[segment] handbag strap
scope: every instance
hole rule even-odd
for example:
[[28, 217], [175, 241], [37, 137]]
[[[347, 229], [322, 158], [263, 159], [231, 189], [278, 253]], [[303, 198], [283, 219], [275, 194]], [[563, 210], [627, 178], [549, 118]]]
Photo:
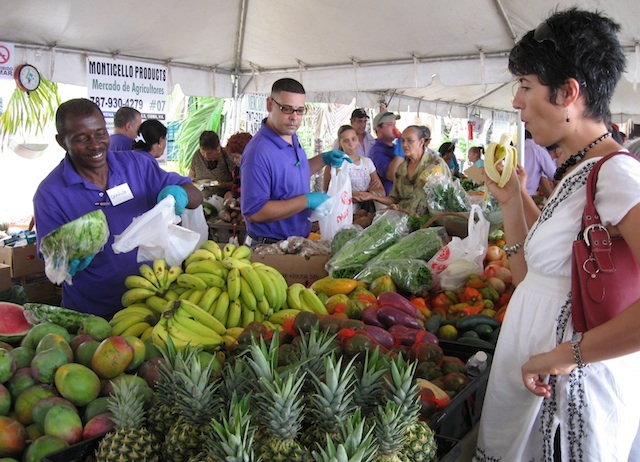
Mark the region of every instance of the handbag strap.
[[619, 154], [628, 155], [635, 159], [640, 161], [636, 156], [624, 151], [617, 151], [609, 154], [605, 156], [595, 164], [589, 174], [586, 187], [586, 191], [587, 197], [582, 219], [582, 236], [590, 250], [599, 270], [605, 272], [611, 272], [615, 271], [615, 266], [611, 256], [611, 237], [606, 227], [602, 225], [600, 218], [594, 204], [597, 177], [602, 164], [614, 156]]

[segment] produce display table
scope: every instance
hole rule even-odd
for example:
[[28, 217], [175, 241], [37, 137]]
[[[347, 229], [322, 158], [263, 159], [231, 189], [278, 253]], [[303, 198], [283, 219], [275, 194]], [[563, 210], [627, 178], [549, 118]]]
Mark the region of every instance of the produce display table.
[[231, 237], [237, 237], [240, 244], [243, 244], [246, 236], [246, 225], [232, 224], [219, 219], [218, 220], [207, 221], [209, 228], [209, 239], [222, 244], [228, 243]]

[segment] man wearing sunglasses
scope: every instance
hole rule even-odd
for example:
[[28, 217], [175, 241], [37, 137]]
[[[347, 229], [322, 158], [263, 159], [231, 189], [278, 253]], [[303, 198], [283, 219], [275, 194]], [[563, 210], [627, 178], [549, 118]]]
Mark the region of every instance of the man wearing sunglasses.
[[267, 100], [268, 117], [263, 120], [261, 128], [246, 146], [241, 163], [241, 175], [243, 182], [243, 192], [241, 196], [241, 208], [246, 221], [247, 233], [246, 243], [251, 246], [262, 243], [272, 243], [294, 236], [308, 237], [312, 225], [308, 219], [311, 213], [330, 197], [320, 192], [310, 192], [310, 177], [326, 165], [341, 168], [343, 161], [352, 162], [348, 156], [340, 151], [332, 150], [309, 159], [296, 134], [307, 111], [305, 91], [303, 86], [296, 80], [284, 77], [273, 84], [271, 93]]

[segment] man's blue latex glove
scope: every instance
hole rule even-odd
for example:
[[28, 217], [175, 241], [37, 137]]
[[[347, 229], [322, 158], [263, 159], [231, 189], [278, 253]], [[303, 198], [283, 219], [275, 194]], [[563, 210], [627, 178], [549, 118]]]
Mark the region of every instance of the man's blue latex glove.
[[337, 150], [332, 150], [327, 152], [322, 153], [322, 157], [324, 165], [330, 165], [336, 169], [341, 168], [343, 161], [347, 161], [348, 162], [353, 163], [350, 157], [345, 153], [341, 151]]
[[95, 256], [95, 253], [82, 259], [75, 259], [69, 262], [68, 271], [69, 275], [73, 277], [78, 271], [82, 271], [89, 265]]
[[185, 189], [180, 186], [176, 185], [165, 186], [158, 194], [157, 202], [159, 202], [169, 195], [173, 196], [175, 200], [175, 211], [176, 215], [180, 216], [183, 212], [188, 203], [188, 195]]
[[308, 202], [308, 208], [314, 210], [324, 202], [331, 197], [323, 193], [317, 192], [312, 192], [307, 194], [306, 193], [306, 197]]

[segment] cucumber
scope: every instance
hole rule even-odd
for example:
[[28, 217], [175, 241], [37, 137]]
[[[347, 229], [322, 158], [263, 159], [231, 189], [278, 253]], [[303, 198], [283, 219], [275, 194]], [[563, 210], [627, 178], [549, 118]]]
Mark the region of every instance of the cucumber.
[[479, 324], [475, 326], [474, 326], [472, 330], [472, 331], [476, 332], [479, 336], [481, 338], [488, 341], [493, 333], [494, 329], [490, 326], [487, 324]]
[[437, 315], [431, 315], [427, 320], [425, 324], [425, 329], [429, 332], [436, 334], [441, 324], [441, 316]]
[[46, 322], [52, 322], [66, 328], [69, 332], [74, 333], [78, 330], [83, 320], [91, 315], [89, 315], [65, 308], [51, 305], [35, 303], [27, 303], [23, 304], [25, 317], [34, 325]]
[[456, 342], [463, 344], [480, 348], [494, 350], [496, 346], [488, 342], [479, 338], [471, 337], [466, 337], [462, 336], [457, 339]]
[[463, 317], [457, 320], [456, 327], [459, 332], [471, 329], [480, 324], [486, 324], [494, 329], [500, 326], [500, 323], [496, 319], [489, 316], [480, 314], [475, 314], [477, 315], [472, 315]]
[[499, 328], [494, 329], [491, 335], [487, 340], [491, 343], [495, 345], [497, 344], [498, 337], [500, 332], [501, 327], [497, 327]]
[[471, 329], [473, 330], [468, 330], [462, 333], [460, 337], [458, 338], [474, 338], [479, 339], [480, 337], [478, 333], [475, 330]]

